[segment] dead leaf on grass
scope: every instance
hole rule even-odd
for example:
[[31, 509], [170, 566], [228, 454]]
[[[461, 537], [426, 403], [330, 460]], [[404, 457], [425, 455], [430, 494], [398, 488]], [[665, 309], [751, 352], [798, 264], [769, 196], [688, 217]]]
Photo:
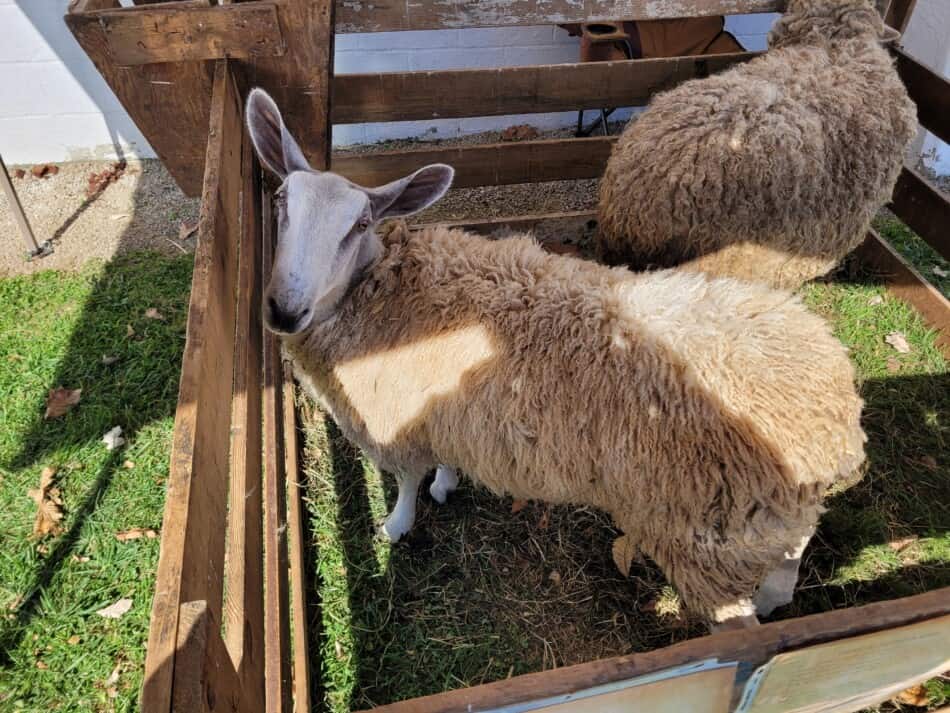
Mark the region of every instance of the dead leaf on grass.
[[900, 332], [892, 332], [885, 337], [885, 342], [892, 346], [898, 353], [910, 353], [911, 348], [904, 334]]
[[896, 700], [903, 704], [921, 707], [927, 706], [930, 702], [926, 689], [923, 684], [919, 684], [906, 689], [896, 696]]
[[147, 309], [144, 315], [146, 318], [156, 320], [165, 320], [164, 316], [160, 313], [158, 309], [153, 307]]
[[875, 306], [880, 305], [884, 303], [884, 298], [879, 295], [875, 295], [869, 299], [867, 304], [870, 306]]
[[135, 331], [131, 325], [132, 324], [127, 324], [127, 337], [132, 337], [135, 335]]
[[612, 546], [612, 557], [615, 564], [624, 577], [629, 576], [631, 566], [638, 553], [638, 550], [632, 538], [628, 535], [623, 535], [615, 540]]
[[549, 526], [551, 509], [549, 505], [544, 511], [538, 523], [538, 528], [542, 530], [546, 530]]
[[36, 663], [36, 668], [40, 670], [48, 670], [49, 666], [44, 662], [41, 660], [37, 660]]
[[894, 552], [899, 552], [918, 541], [918, 536], [910, 536], [908, 537], [902, 538], [890, 541], [888, 545]]
[[150, 539], [154, 539], [158, 536], [156, 531], [154, 529], [138, 528], [133, 528], [126, 531], [120, 532], [116, 534], [116, 539], [122, 542], [139, 539], [143, 537]]
[[81, 637], [78, 635], [74, 635], [68, 638], [67, 642], [68, 644], [73, 646], [78, 645], [81, 641]]
[[559, 585], [562, 581], [562, 577], [558, 571], [554, 570], [548, 575], [548, 579], [555, 585]]
[[894, 357], [888, 357], [886, 361], [886, 367], [889, 373], [895, 373], [901, 370], [902, 366], [901, 361]]
[[122, 432], [122, 428], [119, 426], [115, 426], [102, 437], [101, 442], [103, 442], [108, 450], [113, 450], [121, 446], [125, 443], [125, 439], [121, 436]]
[[[123, 598], [108, 606], [96, 611], [96, 614], [104, 618], [117, 619], [125, 615], [131, 608], [133, 603], [131, 599]], [[117, 676], [116, 672], [113, 673]]]
[[118, 361], [119, 357], [114, 355], [103, 355], [101, 359], [103, 365], [109, 366], [113, 364]]
[[523, 510], [527, 506], [528, 502], [527, 500], [519, 500], [515, 499], [517, 500], [513, 500], [511, 508], [511, 514], [516, 514]]
[[933, 266], [932, 270], [933, 274], [934, 274], [942, 278], [950, 277], [950, 272], [944, 270], [938, 266]]
[[928, 469], [934, 471], [938, 469], [938, 464], [935, 458], [931, 455], [925, 455], [920, 458], [921, 464]]
[[56, 471], [53, 467], [45, 467], [40, 476], [39, 488], [28, 490], [28, 496], [38, 505], [32, 532], [34, 538], [40, 538], [45, 536], [58, 534], [62, 529], [60, 522], [63, 518], [61, 493], [58, 488], [53, 487], [53, 481]]
[[58, 418], [64, 415], [80, 402], [82, 389], [77, 389], [73, 390], [60, 387], [54, 389], [50, 389], [46, 401], [46, 409], [44, 417], [46, 419]]
[[179, 240], [186, 240], [192, 237], [197, 233], [198, 225], [198, 220], [185, 220], [180, 223], [179, 230]]
[[126, 469], [132, 469], [136, 466], [134, 462], [130, 460], [125, 460], [122, 466]]

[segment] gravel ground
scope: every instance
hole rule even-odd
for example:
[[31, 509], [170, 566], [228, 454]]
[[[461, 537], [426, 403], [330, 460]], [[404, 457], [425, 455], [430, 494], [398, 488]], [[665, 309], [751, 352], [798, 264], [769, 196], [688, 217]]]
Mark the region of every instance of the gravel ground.
[[42, 179], [34, 178], [26, 165], [26, 178], [13, 178], [13, 183], [38, 241], [51, 239], [54, 247], [52, 255], [29, 261], [25, 259], [25, 246], [5, 197], [0, 195], [0, 276], [28, 273], [47, 269], [75, 269], [90, 259], [108, 259], [119, 253], [145, 249], [171, 254], [194, 250], [194, 239], [179, 241], [179, 228], [183, 220], [197, 219], [199, 200], [186, 198], [159, 161], [149, 160], [129, 164], [121, 177], [89, 200], [86, 196], [89, 175], [107, 170], [114, 164], [107, 162], [76, 162], [59, 165], [59, 174]]

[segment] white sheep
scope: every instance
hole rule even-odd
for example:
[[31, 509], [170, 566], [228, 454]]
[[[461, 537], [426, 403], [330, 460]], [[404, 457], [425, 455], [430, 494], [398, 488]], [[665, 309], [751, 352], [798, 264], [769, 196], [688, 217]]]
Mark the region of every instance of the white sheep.
[[[822, 512], [822, 497], [830, 485], [852, 475], [864, 459], [859, 400], [846, 352], [822, 321], [788, 293], [692, 273], [661, 272], [639, 275], [545, 252], [529, 237], [492, 241], [459, 230], [432, 228], [413, 233], [400, 221], [377, 234], [379, 220], [415, 213], [439, 199], [451, 184], [452, 168], [435, 164], [379, 188], [363, 188], [333, 173], [312, 171], [267, 94], [255, 89], [247, 102], [247, 123], [261, 160], [284, 181], [278, 191], [279, 238], [273, 272], [265, 294], [265, 323], [281, 337], [301, 381], [334, 418], [345, 435], [399, 481], [398, 502], [386, 525], [393, 537], [411, 527], [417, 491], [425, 475], [440, 462], [452, 465], [499, 495], [599, 507], [661, 567], [689, 605], [715, 622], [755, 620], [752, 599], [758, 592], [759, 613], [790, 600], [800, 553]], [[442, 468], [431, 491], [440, 501], [454, 485], [454, 470]]]

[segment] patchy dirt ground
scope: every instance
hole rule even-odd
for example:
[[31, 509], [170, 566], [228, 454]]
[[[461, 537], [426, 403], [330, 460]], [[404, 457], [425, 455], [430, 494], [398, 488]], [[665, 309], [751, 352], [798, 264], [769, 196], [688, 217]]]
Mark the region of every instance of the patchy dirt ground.
[[[197, 219], [199, 200], [185, 197], [158, 160], [130, 162], [119, 179], [87, 198], [89, 175], [107, 170], [114, 164], [107, 162], [80, 162], [60, 164], [58, 174], [44, 178], [33, 178], [27, 165], [25, 178], [13, 178], [13, 183], [38, 241], [52, 240], [53, 254], [27, 261], [25, 246], [5, 196], [0, 194], [0, 276], [28, 273], [47, 269], [74, 269], [92, 258], [108, 259], [118, 254], [146, 248], [171, 255], [194, 250], [194, 239], [179, 241], [179, 227], [183, 220]], [[12, 175], [18, 167], [9, 167]]]

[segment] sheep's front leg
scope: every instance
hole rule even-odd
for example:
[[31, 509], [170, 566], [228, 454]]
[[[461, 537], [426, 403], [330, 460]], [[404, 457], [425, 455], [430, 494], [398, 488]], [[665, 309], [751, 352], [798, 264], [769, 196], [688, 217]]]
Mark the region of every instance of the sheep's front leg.
[[445, 465], [439, 465], [436, 471], [435, 479], [429, 488], [430, 494], [435, 501], [440, 504], [445, 504], [448, 494], [455, 491], [458, 485], [459, 479], [456, 469]]
[[391, 542], [396, 542], [412, 528], [415, 518], [417, 496], [423, 477], [418, 475], [410, 474], [397, 474], [398, 493], [396, 505], [383, 524], [382, 532]]

